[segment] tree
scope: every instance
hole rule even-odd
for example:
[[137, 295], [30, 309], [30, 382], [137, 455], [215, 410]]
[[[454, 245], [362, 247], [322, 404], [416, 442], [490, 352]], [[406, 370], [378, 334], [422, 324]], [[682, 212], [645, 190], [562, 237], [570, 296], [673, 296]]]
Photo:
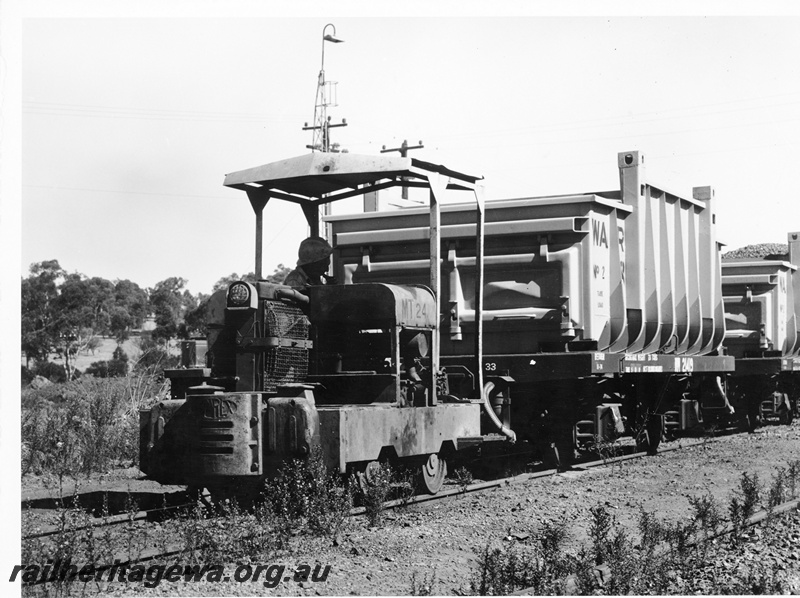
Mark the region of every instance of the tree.
[[196, 299], [197, 305], [185, 313], [184, 320], [181, 331], [181, 337], [187, 339], [196, 336], [205, 336], [206, 332], [208, 314], [207, 310], [211, 296], [200, 293]]
[[241, 276], [240, 276], [235, 272], [227, 276], [221, 278], [212, 286], [212, 294], [220, 290], [226, 290], [231, 283], [239, 281], [244, 281], [252, 283], [256, 283], [257, 279], [254, 273], [250, 272]]
[[54, 304], [59, 314], [58, 324], [55, 329], [54, 346], [56, 352], [64, 356], [67, 379], [71, 381], [73, 372], [71, 361], [72, 357], [89, 346], [97, 335], [109, 332], [110, 314], [114, 302], [113, 285], [110, 281], [98, 277], [86, 278], [80, 274], [76, 273], [67, 275], [59, 290], [59, 295]]
[[283, 282], [286, 277], [292, 270], [292, 268], [281, 263], [274, 269], [272, 274], [266, 277], [267, 282], [275, 283], [279, 284]]
[[185, 314], [197, 307], [198, 300], [188, 290], [184, 289], [187, 280], [179, 277], [171, 277], [156, 284], [154, 288], [150, 290], [150, 307], [155, 316], [156, 327], [152, 333], [153, 339], [167, 342], [171, 339], [177, 337], [186, 337], [187, 331], [184, 322]]
[[170, 355], [157, 340], [147, 336], [143, 336], [133, 341], [139, 350], [139, 355], [132, 367], [133, 372], [144, 373], [153, 376], [165, 369], [178, 367], [180, 357]]
[[[239, 281], [254, 283], [259, 280], [254, 273], [250, 272], [241, 276], [234, 272], [227, 276], [220, 278], [214, 285], [212, 289], [212, 294], [217, 291], [227, 289], [228, 286], [234, 282]], [[281, 263], [272, 271], [274, 272], [262, 280], [267, 282], [279, 284], [283, 282], [287, 275], [291, 272], [292, 268]]]
[[113, 284], [99, 277], [88, 278], [78, 273], [66, 274], [56, 259], [30, 265], [30, 276], [22, 281], [22, 348], [25, 352], [27, 362], [32, 357], [46, 362], [50, 353], [55, 352], [63, 356], [65, 360], [64, 367], [67, 380], [71, 380], [74, 375], [71, 359], [80, 350], [88, 346], [96, 334], [107, 331], [110, 323], [110, 311], [113, 305]]
[[26, 356], [26, 364], [29, 368], [31, 358], [45, 361], [52, 348], [52, 340], [57, 314], [53, 305], [58, 296], [58, 281], [66, 275], [56, 259], [32, 264], [29, 269], [30, 275], [21, 281], [21, 347]]
[[116, 280], [114, 287], [114, 306], [110, 313], [110, 331], [119, 345], [129, 338], [132, 329], [141, 327], [148, 312], [148, 294], [139, 285], [128, 280]]
[[[210, 297], [201, 293], [197, 298], [197, 304], [195, 308], [187, 311], [185, 315], [184, 339], [192, 336], [205, 335], [207, 331], [208, 308]], [[250, 272], [241, 276], [235, 273], [222, 277], [213, 285], [212, 295], [221, 290], [226, 290], [233, 283], [239, 281], [254, 283], [258, 280], [254, 273]], [[281, 283], [292, 269], [280, 263], [265, 280], [272, 283]]]
[[129, 365], [128, 363], [129, 359], [126, 353], [118, 345], [113, 354], [111, 360], [94, 362], [86, 369], [85, 373], [99, 378], [116, 377], [125, 377], [128, 373]]
[[128, 310], [123, 307], [116, 305], [112, 308], [110, 315], [110, 330], [116, 341], [118, 346], [125, 342], [130, 336], [130, 332], [135, 326], [135, 320]]
[[105, 279], [98, 277], [87, 278], [80, 274], [75, 273], [67, 275], [59, 290], [58, 307], [65, 315], [69, 324], [73, 328], [83, 327], [90, 328], [96, 334], [105, 334], [109, 332], [111, 310], [114, 306], [115, 296], [113, 283]]

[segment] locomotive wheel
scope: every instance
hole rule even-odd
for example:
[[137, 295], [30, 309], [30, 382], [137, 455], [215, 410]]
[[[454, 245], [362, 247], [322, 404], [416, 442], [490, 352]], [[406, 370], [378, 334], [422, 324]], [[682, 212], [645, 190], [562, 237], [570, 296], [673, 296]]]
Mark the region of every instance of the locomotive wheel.
[[435, 494], [439, 492], [443, 484], [447, 474], [447, 461], [435, 453], [428, 456], [427, 460], [422, 464], [420, 472], [422, 486], [431, 494]]
[[204, 502], [209, 506], [213, 506], [217, 511], [221, 511], [234, 505], [238, 508], [245, 510], [250, 510], [260, 501], [263, 496], [264, 484], [260, 480], [257, 482], [245, 482], [235, 481], [225, 486], [216, 486], [207, 488], [211, 497], [211, 503]]
[[209, 500], [208, 496], [204, 495], [202, 487], [196, 486], [189, 486], [187, 489], [187, 493], [191, 502], [195, 507], [199, 504], [201, 504], [210, 511], [213, 511], [215, 508]]
[[376, 486], [381, 470], [381, 464], [377, 461], [370, 461], [357, 470], [355, 474], [359, 487], [362, 493], [366, 494], [370, 487]]

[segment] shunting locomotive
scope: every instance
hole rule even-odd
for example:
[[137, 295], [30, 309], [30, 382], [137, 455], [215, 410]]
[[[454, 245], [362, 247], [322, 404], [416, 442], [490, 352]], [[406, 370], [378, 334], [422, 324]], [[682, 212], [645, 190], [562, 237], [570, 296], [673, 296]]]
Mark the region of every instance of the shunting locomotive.
[[[168, 371], [172, 397], [141, 413], [140, 468], [150, 477], [164, 483], [204, 487], [221, 496], [234, 487], [238, 493], [259, 487], [286, 459], [305, 456], [318, 447], [330, 468], [369, 480], [379, 460], [398, 459], [417, 469], [424, 489], [436, 494], [446, 477], [448, 455], [468, 444], [484, 441], [481, 429], [482, 411], [510, 436], [475, 390], [483, 387], [480, 367], [471, 366], [472, 388], [460, 383], [451, 390], [450, 375], [440, 365], [440, 202], [447, 189], [471, 193], [477, 208], [473, 226], [478, 246], [482, 240], [483, 198], [479, 178], [410, 158], [360, 156], [344, 154], [312, 154], [227, 175], [224, 185], [245, 190], [256, 214], [256, 273], [260, 278], [263, 211], [269, 199], [280, 199], [300, 204], [313, 238], [319, 236], [319, 205], [402, 184], [422, 186], [430, 190], [430, 254], [428, 276], [419, 283], [388, 282], [309, 286], [303, 293], [287, 285], [238, 281], [211, 298], [207, 349], [205, 366]], [[481, 276], [476, 277], [476, 296], [481, 294]], [[480, 345], [475, 343], [476, 364], [480, 362]]]

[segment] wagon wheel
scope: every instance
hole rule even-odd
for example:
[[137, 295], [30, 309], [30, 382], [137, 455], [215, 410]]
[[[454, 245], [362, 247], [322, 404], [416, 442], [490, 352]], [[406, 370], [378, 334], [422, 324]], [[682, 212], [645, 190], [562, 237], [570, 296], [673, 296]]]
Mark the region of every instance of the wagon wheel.
[[434, 452], [433, 454], [429, 455], [425, 462], [421, 465], [420, 472], [421, 481], [424, 488], [431, 494], [435, 494], [439, 492], [444, 482], [447, 472], [447, 461]]
[[779, 419], [779, 423], [783, 425], [788, 425], [792, 423], [794, 414], [790, 408], [786, 404], [782, 404], [778, 411]]

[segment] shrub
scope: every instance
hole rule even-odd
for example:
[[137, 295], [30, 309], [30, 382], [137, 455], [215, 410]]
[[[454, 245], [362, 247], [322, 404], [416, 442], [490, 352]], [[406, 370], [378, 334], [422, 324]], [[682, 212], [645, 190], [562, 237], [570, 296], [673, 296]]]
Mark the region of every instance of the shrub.
[[66, 382], [66, 371], [64, 366], [45, 360], [41, 361], [36, 361], [31, 371], [34, 376], [41, 376], [48, 379], [52, 382], [57, 383], [62, 383]]
[[731, 538], [736, 543], [739, 539], [741, 531], [747, 521], [754, 513], [757, 505], [760, 499], [760, 486], [757, 474], [750, 476], [745, 472], [741, 477], [738, 493], [729, 499], [729, 513], [733, 531]]
[[352, 505], [352, 489], [336, 471], [328, 471], [319, 450], [315, 449], [307, 459], [295, 459], [284, 464], [279, 471], [277, 477], [269, 482], [265, 491], [265, 496], [273, 512], [283, 521], [285, 526], [300, 529], [304, 528], [313, 534], [335, 536], [339, 530]]
[[393, 476], [394, 480], [392, 485], [395, 492], [395, 496], [400, 502], [400, 507], [408, 507], [416, 493], [419, 481], [418, 473], [413, 468], [400, 468], [395, 470]]
[[384, 508], [384, 504], [388, 499], [392, 490], [392, 483], [394, 478], [394, 474], [391, 467], [388, 463], [381, 463], [372, 476], [371, 480], [362, 487], [360, 494], [361, 500], [365, 508], [368, 521], [370, 526], [377, 526], [381, 524]]
[[[733, 546], [708, 541], [718, 532], [722, 524], [719, 504], [711, 495], [689, 499], [694, 514], [689, 521], [663, 522], [650, 513], [641, 510], [639, 517], [640, 542], [636, 547], [625, 531], [618, 528], [616, 519], [601, 505], [590, 508], [589, 544], [580, 546], [574, 554], [565, 553], [562, 546], [567, 533], [566, 523], [546, 524], [524, 545], [512, 544], [501, 547], [487, 545], [478, 552], [477, 567], [473, 572], [468, 591], [482, 595], [506, 595], [526, 588], [525, 594], [617, 595], [762, 594], [782, 594], [789, 589], [787, 571], [772, 563], [757, 563], [730, 571], [719, 577], [707, 566], [728, 557]], [[744, 473], [732, 502], [736, 506], [734, 537], [741, 528], [742, 521], [752, 515], [759, 501], [760, 487], [757, 476]], [[786, 494], [788, 473], [781, 468], [774, 478], [771, 490], [773, 503], [781, 493]]]
[[693, 513], [693, 520], [698, 523], [703, 531], [705, 539], [717, 534], [722, 521], [722, 516], [720, 510], [720, 505], [713, 495], [709, 493], [702, 497], [690, 497], [689, 500]]
[[180, 360], [179, 356], [171, 355], [165, 348], [166, 345], [162, 344], [150, 337], [141, 337], [137, 342], [140, 353], [132, 367], [134, 372], [147, 373], [154, 375], [161, 374], [165, 369], [178, 367]]
[[30, 369], [23, 365], [21, 367], [21, 386], [25, 387], [31, 383], [35, 377], [35, 374]]
[[434, 569], [429, 576], [427, 573], [423, 575], [421, 579], [417, 579], [417, 575], [416, 571], [412, 573], [411, 580], [411, 587], [409, 593], [412, 596], [426, 596], [435, 595], [434, 589], [436, 582], [436, 570]]
[[470, 590], [480, 595], [507, 595], [521, 589], [527, 588], [535, 595], [545, 595], [564, 594], [566, 590], [566, 576], [578, 569], [578, 559], [565, 553], [563, 549], [564, 540], [568, 537], [566, 523], [562, 521], [554, 523], [545, 523], [542, 529], [532, 535], [532, 540], [527, 544], [514, 544], [504, 547], [485, 546], [478, 554], [478, 570], [473, 574], [470, 584]]
[[593, 555], [596, 564], [600, 565], [606, 561], [610, 551], [611, 545], [610, 535], [615, 521], [604, 506], [599, 505], [590, 508], [592, 519], [589, 530], [589, 535], [592, 543]]
[[471, 582], [471, 591], [483, 596], [494, 595], [507, 595], [521, 589], [530, 587], [531, 582], [530, 570], [533, 560], [526, 550], [515, 545], [505, 549], [495, 547], [491, 548], [487, 545], [478, 556], [478, 571], [474, 576]]
[[[81, 507], [76, 487], [76, 493], [71, 498], [71, 506], [66, 507], [62, 504], [54, 510], [56, 532], [52, 535], [33, 537], [43, 531], [36, 523], [41, 518], [28, 510], [22, 513], [22, 562], [31, 564], [60, 563], [63, 569], [53, 569], [51, 580], [47, 583], [24, 587], [23, 596], [57, 596], [84, 595], [89, 590], [95, 590], [88, 593], [103, 593], [103, 583], [92, 580], [91, 584], [71, 577], [67, 569], [71, 565], [90, 564], [99, 569], [111, 566], [115, 560], [138, 560], [147, 545], [152, 545], [153, 536], [149, 528], [133, 520], [138, 507], [129, 495], [127, 503], [128, 521], [121, 525], [101, 527], [97, 520]], [[106, 501], [102, 511], [102, 521], [107, 524], [109, 515]]]
[[111, 360], [94, 362], [87, 368], [85, 373], [98, 377], [104, 378], [111, 377], [125, 377], [128, 373], [128, 355], [118, 346], [114, 352]]
[[65, 384], [54, 384], [37, 389], [28, 389], [22, 392], [22, 473], [50, 473], [60, 476], [103, 471], [116, 463], [135, 462], [138, 456], [138, 410], [145, 396], [158, 387], [152, 380], [144, 380], [139, 377], [113, 378], [85, 377]]
[[800, 479], [800, 460], [793, 460], [788, 463], [787, 475], [787, 483], [789, 496], [793, 499], [797, 497], [797, 493], [798, 479]]
[[196, 505], [181, 522], [180, 529], [183, 539], [184, 549], [199, 563], [218, 562], [252, 563], [271, 559], [279, 549], [283, 548], [288, 537], [281, 528], [282, 524], [266, 502], [262, 502], [247, 510], [240, 507], [235, 500], [225, 500], [218, 504], [217, 512], [212, 515], [202, 505]]
[[770, 512], [785, 501], [787, 494], [787, 479], [786, 470], [780, 467], [773, 476], [773, 480], [768, 493], [768, 501], [767, 505]]
[[471, 472], [467, 468], [462, 466], [458, 468], [454, 471], [454, 478], [457, 484], [462, 492], [466, 492], [468, 487], [473, 483], [473, 477]]

